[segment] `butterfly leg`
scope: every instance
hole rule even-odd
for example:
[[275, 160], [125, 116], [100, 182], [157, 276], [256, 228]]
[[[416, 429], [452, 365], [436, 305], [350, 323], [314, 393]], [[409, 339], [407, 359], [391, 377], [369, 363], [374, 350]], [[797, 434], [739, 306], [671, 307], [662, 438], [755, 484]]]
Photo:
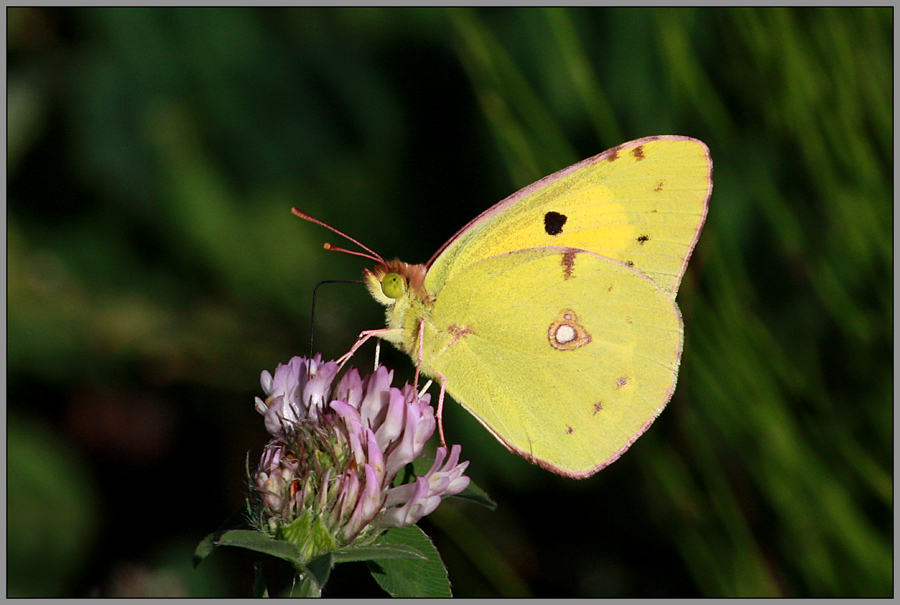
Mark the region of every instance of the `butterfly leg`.
[[423, 359], [424, 337], [424, 318], [420, 318], [419, 320], [418, 341], [419, 339], [418, 345], [416, 369], [414, 377], [414, 390], [418, 391], [418, 383], [420, 368]]
[[436, 414], [441, 442], [442, 446], [446, 448], [449, 451], [444, 435], [442, 416], [444, 398], [446, 390], [445, 388], [446, 384], [446, 378], [444, 375], [437, 373], [441, 383], [441, 387], [439, 395], [438, 406]]
[[374, 336], [379, 338], [384, 335], [399, 331], [396, 329], [383, 328], [381, 329], [363, 331], [359, 336], [357, 340], [350, 350], [339, 358], [337, 360], [340, 366], [343, 366], [368, 339]]

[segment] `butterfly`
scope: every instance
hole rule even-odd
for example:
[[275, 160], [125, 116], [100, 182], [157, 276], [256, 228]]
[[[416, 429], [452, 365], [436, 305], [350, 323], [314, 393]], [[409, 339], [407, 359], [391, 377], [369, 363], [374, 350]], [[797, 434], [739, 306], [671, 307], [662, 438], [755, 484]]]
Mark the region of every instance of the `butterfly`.
[[[409, 355], [423, 374], [440, 381], [439, 418], [445, 392], [475, 416], [505, 447], [548, 470], [572, 478], [587, 478], [617, 459], [647, 429], [673, 396], [683, 347], [683, 323], [675, 297], [706, 217], [712, 188], [712, 161], [706, 144], [685, 136], [653, 136], [625, 143], [536, 181], [480, 214], [445, 243], [425, 265], [385, 260], [349, 237], [368, 253], [350, 252], [377, 261], [363, 275], [371, 295], [386, 307], [386, 328], [363, 332], [349, 356], [370, 336], [382, 337]], [[296, 215], [340, 232], [295, 209]]]

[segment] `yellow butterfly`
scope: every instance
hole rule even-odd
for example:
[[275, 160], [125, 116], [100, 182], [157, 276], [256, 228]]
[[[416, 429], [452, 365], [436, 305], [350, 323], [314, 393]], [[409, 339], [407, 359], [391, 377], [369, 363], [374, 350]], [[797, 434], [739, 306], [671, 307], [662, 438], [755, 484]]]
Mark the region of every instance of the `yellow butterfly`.
[[[614, 461], [645, 431], [669, 401], [674, 390], [682, 351], [683, 323], [674, 299], [706, 216], [712, 185], [712, 162], [705, 143], [683, 136], [659, 136], [630, 141], [541, 179], [482, 213], [451, 238], [424, 266], [385, 260], [353, 239], [378, 264], [363, 275], [373, 297], [386, 306], [387, 328], [364, 332], [348, 356], [371, 335], [390, 341], [417, 362], [419, 371], [441, 382], [440, 413], [444, 390], [469, 411], [508, 449], [551, 471], [574, 478], [586, 478]], [[297, 216], [328, 226], [295, 209]]]

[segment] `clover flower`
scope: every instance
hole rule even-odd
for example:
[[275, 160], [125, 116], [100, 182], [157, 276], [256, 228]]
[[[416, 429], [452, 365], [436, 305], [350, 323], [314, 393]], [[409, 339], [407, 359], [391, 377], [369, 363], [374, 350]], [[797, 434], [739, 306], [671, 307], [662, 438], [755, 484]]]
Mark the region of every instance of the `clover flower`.
[[320, 354], [311, 359], [295, 357], [287, 364], [280, 364], [273, 375], [264, 370], [260, 380], [267, 399], [256, 398], [256, 409], [264, 415], [266, 429], [272, 436], [250, 481], [258, 496], [258, 523], [261, 529], [298, 545], [306, 561], [329, 551], [374, 540], [384, 529], [414, 524], [437, 507], [441, 499], [462, 492], [470, 482], [463, 473], [469, 462], [459, 462], [460, 446], [438, 447], [432, 469], [409, 484], [392, 485], [398, 472], [419, 456], [436, 426], [429, 395], [418, 396], [412, 385], [391, 387], [393, 372], [380, 365], [373, 374], [363, 377], [351, 367], [335, 385], [334, 380], [340, 368], [335, 361], [322, 363]]

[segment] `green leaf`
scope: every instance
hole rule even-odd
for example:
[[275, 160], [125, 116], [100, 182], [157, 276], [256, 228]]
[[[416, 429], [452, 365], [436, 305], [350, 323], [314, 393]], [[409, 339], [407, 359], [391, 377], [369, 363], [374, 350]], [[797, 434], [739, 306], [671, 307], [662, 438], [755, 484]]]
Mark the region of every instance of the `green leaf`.
[[217, 530], [207, 535], [198, 545], [192, 559], [194, 567], [210, 555], [218, 545], [218, 540], [222, 535], [230, 530], [249, 527], [250, 525], [247, 515], [247, 509], [245, 505], [235, 512], [218, 527]]
[[300, 563], [302, 559], [300, 550], [293, 544], [287, 541], [277, 540], [259, 532], [247, 530], [232, 530], [222, 535], [218, 541], [218, 545], [237, 546], [283, 559], [295, 564]]
[[254, 598], [268, 598], [268, 593], [263, 574], [261, 562], [257, 561], [254, 564], [254, 577], [253, 594]]
[[363, 561], [385, 559], [416, 559], [427, 560], [428, 557], [420, 551], [410, 546], [402, 544], [387, 544], [378, 543], [370, 545], [356, 548], [343, 549], [333, 552], [335, 563], [357, 561]]
[[297, 585], [291, 591], [291, 596], [294, 597], [305, 598], [320, 597], [322, 592], [321, 588], [312, 577], [311, 575], [304, 574]]
[[378, 544], [403, 545], [417, 550], [426, 555], [426, 559], [390, 559], [369, 563], [370, 572], [381, 587], [393, 597], [452, 597], [447, 573], [439, 554], [430, 539], [418, 526], [413, 525], [408, 527], [390, 529], [379, 540]]
[[309, 577], [316, 583], [319, 593], [323, 589], [328, 580], [331, 571], [335, 563], [334, 556], [329, 552], [311, 561], [304, 567], [305, 571], [304, 575]]
[[493, 511], [497, 508], [497, 504], [492, 500], [488, 494], [473, 482], [471, 480], [466, 489], [451, 498], [460, 498], [486, 507]]
[[198, 545], [196, 548], [192, 558], [193, 566], [196, 567], [213, 552], [217, 545], [215, 541], [216, 536], [216, 532], [213, 532], [205, 537]]

